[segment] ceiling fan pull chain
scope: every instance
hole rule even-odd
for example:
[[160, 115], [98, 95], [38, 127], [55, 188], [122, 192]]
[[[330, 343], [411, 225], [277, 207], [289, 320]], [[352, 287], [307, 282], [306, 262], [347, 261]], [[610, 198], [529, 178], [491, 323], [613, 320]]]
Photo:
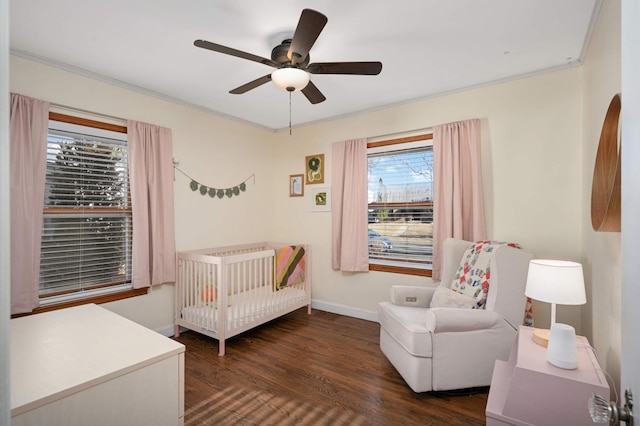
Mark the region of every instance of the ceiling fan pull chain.
[[289, 125], [290, 135], [292, 135], [291, 117], [291, 109], [292, 111], [291, 101], [292, 91], [288, 91], [289, 93]]

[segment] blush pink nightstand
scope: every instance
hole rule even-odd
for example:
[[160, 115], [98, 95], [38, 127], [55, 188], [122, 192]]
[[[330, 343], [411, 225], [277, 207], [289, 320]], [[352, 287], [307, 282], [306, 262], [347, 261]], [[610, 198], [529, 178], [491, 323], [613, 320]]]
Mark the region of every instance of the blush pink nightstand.
[[546, 360], [546, 348], [532, 341], [533, 328], [522, 326], [519, 330], [508, 361], [496, 361], [486, 408], [486, 425], [586, 425], [593, 424], [588, 411], [587, 404], [592, 392], [599, 394], [608, 400], [610, 395], [609, 385], [586, 338], [582, 336], [577, 336], [578, 368], [573, 370], [562, 369], [554, 366]]

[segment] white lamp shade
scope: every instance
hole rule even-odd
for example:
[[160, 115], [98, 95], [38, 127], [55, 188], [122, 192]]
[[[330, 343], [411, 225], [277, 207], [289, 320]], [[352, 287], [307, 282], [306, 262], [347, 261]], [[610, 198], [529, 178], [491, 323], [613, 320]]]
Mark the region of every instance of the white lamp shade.
[[530, 261], [526, 286], [525, 293], [530, 298], [544, 302], [565, 305], [580, 305], [586, 303], [586, 298], [582, 265], [576, 262], [556, 260], [535, 259]]
[[271, 73], [271, 79], [277, 87], [283, 90], [292, 91], [298, 91], [304, 89], [309, 82], [310, 78], [309, 74], [305, 71], [297, 68], [280, 68]]

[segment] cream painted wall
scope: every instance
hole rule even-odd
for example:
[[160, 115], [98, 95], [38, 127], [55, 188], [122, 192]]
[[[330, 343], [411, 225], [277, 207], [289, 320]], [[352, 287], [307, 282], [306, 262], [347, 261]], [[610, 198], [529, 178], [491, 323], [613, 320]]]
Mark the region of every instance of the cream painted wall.
[[[194, 179], [206, 185], [225, 188], [235, 186], [254, 173], [256, 178], [247, 181], [247, 190], [238, 197], [215, 199], [192, 192], [189, 186], [190, 180], [179, 172], [175, 173], [175, 187], [176, 244], [178, 250], [192, 249], [266, 240], [273, 234], [271, 228], [272, 219], [273, 166], [271, 162], [275, 133], [132, 91], [15, 56], [10, 56], [10, 91], [101, 114], [148, 122], [172, 129], [174, 156], [180, 159], [180, 168]], [[173, 283], [152, 288], [148, 295], [105, 304], [107, 308], [153, 329], [168, 333], [173, 330]]]
[[[330, 264], [330, 213], [311, 213], [310, 186], [305, 187], [305, 197], [288, 198], [288, 179], [290, 174], [303, 173], [305, 155], [325, 153], [326, 186], [331, 184], [331, 143], [355, 137], [370, 137], [427, 128], [437, 124], [478, 117], [483, 121], [483, 172], [488, 236], [493, 239], [516, 241], [537, 256], [580, 260], [583, 214], [576, 206], [582, 205], [582, 173], [580, 152], [582, 140], [582, 68], [574, 68], [480, 88], [332, 121], [294, 128], [292, 137], [286, 132], [274, 133], [138, 93], [18, 57], [11, 56], [11, 91], [99, 113], [139, 120], [169, 127], [173, 130], [175, 156], [180, 158], [182, 169], [198, 181], [211, 186], [233, 186], [255, 172], [257, 182], [249, 181], [247, 192], [230, 200], [212, 200], [188, 189], [189, 180], [177, 172], [175, 188], [176, 237], [178, 250], [267, 239], [271, 240], [308, 242], [312, 245], [313, 298], [315, 307], [375, 321], [377, 302], [388, 299], [388, 287], [393, 284], [431, 285], [431, 279], [387, 273], [345, 274], [332, 270]], [[153, 290], [148, 296], [110, 303], [108, 307], [151, 328], [166, 331], [172, 323], [173, 285], [164, 285]], [[579, 311], [559, 306], [558, 319], [580, 328]], [[536, 318], [542, 327], [549, 322], [548, 305], [536, 304]]]
[[[579, 207], [582, 203], [582, 161], [581, 154], [582, 132], [582, 69], [574, 68], [495, 85], [337, 120], [293, 129], [293, 136], [278, 132], [276, 168], [277, 187], [282, 189], [273, 195], [276, 206], [276, 234], [287, 240], [310, 242], [313, 249], [313, 300], [324, 309], [375, 319], [377, 303], [388, 298], [388, 289], [392, 284], [433, 285], [430, 279], [379, 272], [357, 274], [336, 272], [331, 269], [330, 240], [330, 213], [310, 213], [310, 186], [305, 187], [305, 198], [289, 198], [285, 189], [289, 174], [303, 173], [305, 155], [325, 153], [327, 187], [331, 184], [331, 147], [333, 142], [360, 137], [372, 137], [425, 128], [438, 124], [471, 118], [480, 118], [483, 123], [483, 174], [488, 237], [493, 239], [515, 241], [538, 256], [580, 261], [583, 214]], [[579, 307], [558, 307], [558, 320], [569, 323], [580, 329]], [[547, 304], [535, 304], [536, 318], [540, 326], [549, 325], [550, 312]]]
[[[602, 123], [612, 97], [621, 91], [621, 9], [620, 0], [604, 0], [600, 12], [585, 59], [583, 89], [584, 96], [583, 189], [584, 197], [582, 205], [585, 219], [583, 226], [583, 264], [588, 304], [582, 311], [583, 331], [597, 351], [601, 366], [611, 375], [618, 386], [620, 382], [622, 281], [621, 276], [621, 232], [596, 232], [592, 229], [590, 215], [590, 200], [593, 171]], [[622, 101], [624, 109], [624, 95]]]

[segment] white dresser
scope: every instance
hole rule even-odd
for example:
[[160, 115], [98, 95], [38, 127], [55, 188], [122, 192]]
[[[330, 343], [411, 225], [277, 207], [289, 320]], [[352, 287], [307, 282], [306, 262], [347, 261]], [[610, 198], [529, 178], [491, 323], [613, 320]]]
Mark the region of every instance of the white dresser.
[[96, 305], [91, 304], [18, 318], [11, 320], [11, 417], [13, 426], [34, 425], [182, 425], [184, 420], [184, 345], [170, 339]]

